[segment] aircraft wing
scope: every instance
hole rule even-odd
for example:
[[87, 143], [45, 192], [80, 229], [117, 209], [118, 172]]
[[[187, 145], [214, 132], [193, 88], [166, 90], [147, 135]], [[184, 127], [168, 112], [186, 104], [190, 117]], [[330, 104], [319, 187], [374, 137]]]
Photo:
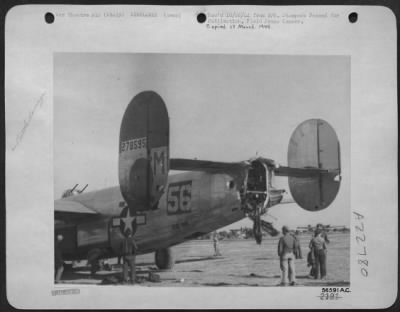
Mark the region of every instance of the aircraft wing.
[[231, 163], [225, 162], [219, 162], [203, 160], [191, 159], [170, 159], [170, 170], [197, 171], [202, 171], [214, 173], [232, 173], [241, 172], [245, 169], [251, 167], [250, 163], [245, 161], [241, 162], [235, 162]]
[[71, 214], [98, 214], [97, 212], [75, 201], [67, 200], [55, 200], [55, 213], [58, 214], [66, 213]]

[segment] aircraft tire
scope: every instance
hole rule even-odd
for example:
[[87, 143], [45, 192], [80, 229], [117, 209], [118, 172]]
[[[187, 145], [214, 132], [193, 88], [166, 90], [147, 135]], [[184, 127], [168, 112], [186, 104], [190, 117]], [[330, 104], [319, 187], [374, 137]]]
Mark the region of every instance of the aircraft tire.
[[159, 270], [168, 270], [173, 268], [175, 262], [172, 251], [170, 248], [165, 248], [161, 249], [158, 249], [155, 253], [155, 263]]
[[64, 262], [64, 271], [68, 271], [69, 272], [73, 271], [73, 263], [71, 262]]
[[262, 240], [262, 233], [260, 228], [256, 226], [256, 223], [254, 223], [253, 228], [253, 234], [257, 244], [261, 244]]

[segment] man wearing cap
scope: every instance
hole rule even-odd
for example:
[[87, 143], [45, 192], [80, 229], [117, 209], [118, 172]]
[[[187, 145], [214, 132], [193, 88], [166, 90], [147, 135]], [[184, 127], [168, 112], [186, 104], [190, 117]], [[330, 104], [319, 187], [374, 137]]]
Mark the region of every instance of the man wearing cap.
[[55, 242], [55, 283], [59, 283], [61, 279], [62, 274], [64, 269], [64, 263], [62, 255], [61, 244], [63, 237], [62, 235], [57, 235]]
[[280, 239], [278, 245], [278, 255], [280, 258], [280, 265], [282, 276], [280, 285], [283, 286], [292, 285], [290, 286], [296, 285], [295, 266], [295, 262], [294, 264], [295, 258], [294, 252], [298, 247], [298, 241], [294, 236], [290, 234], [288, 226], [283, 226], [282, 229], [283, 236]]

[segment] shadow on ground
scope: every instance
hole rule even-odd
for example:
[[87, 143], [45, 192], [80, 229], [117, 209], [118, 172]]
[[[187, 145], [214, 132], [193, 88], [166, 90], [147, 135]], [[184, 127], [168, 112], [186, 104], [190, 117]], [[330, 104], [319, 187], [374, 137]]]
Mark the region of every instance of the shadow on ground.
[[[197, 257], [189, 259], [189, 258], [184, 259], [175, 261], [175, 264], [185, 263], [196, 262], [206, 261], [223, 259], [223, 257], [219, 256], [218, 257], [212, 256], [208, 256], [206, 257]], [[154, 266], [154, 262], [140, 262], [136, 264], [138, 265], [136, 266]]]

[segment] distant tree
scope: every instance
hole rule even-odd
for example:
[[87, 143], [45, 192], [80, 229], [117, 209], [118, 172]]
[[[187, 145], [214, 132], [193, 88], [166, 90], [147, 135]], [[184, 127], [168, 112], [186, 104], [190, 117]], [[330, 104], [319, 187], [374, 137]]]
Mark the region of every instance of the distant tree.
[[219, 238], [222, 239], [229, 237], [228, 236], [228, 232], [226, 231], [222, 231], [217, 234], [219, 234]]
[[245, 236], [247, 238], [253, 238], [254, 234], [253, 235], [253, 230], [251, 228], [247, 228], [247, 226], [244, 230]]

